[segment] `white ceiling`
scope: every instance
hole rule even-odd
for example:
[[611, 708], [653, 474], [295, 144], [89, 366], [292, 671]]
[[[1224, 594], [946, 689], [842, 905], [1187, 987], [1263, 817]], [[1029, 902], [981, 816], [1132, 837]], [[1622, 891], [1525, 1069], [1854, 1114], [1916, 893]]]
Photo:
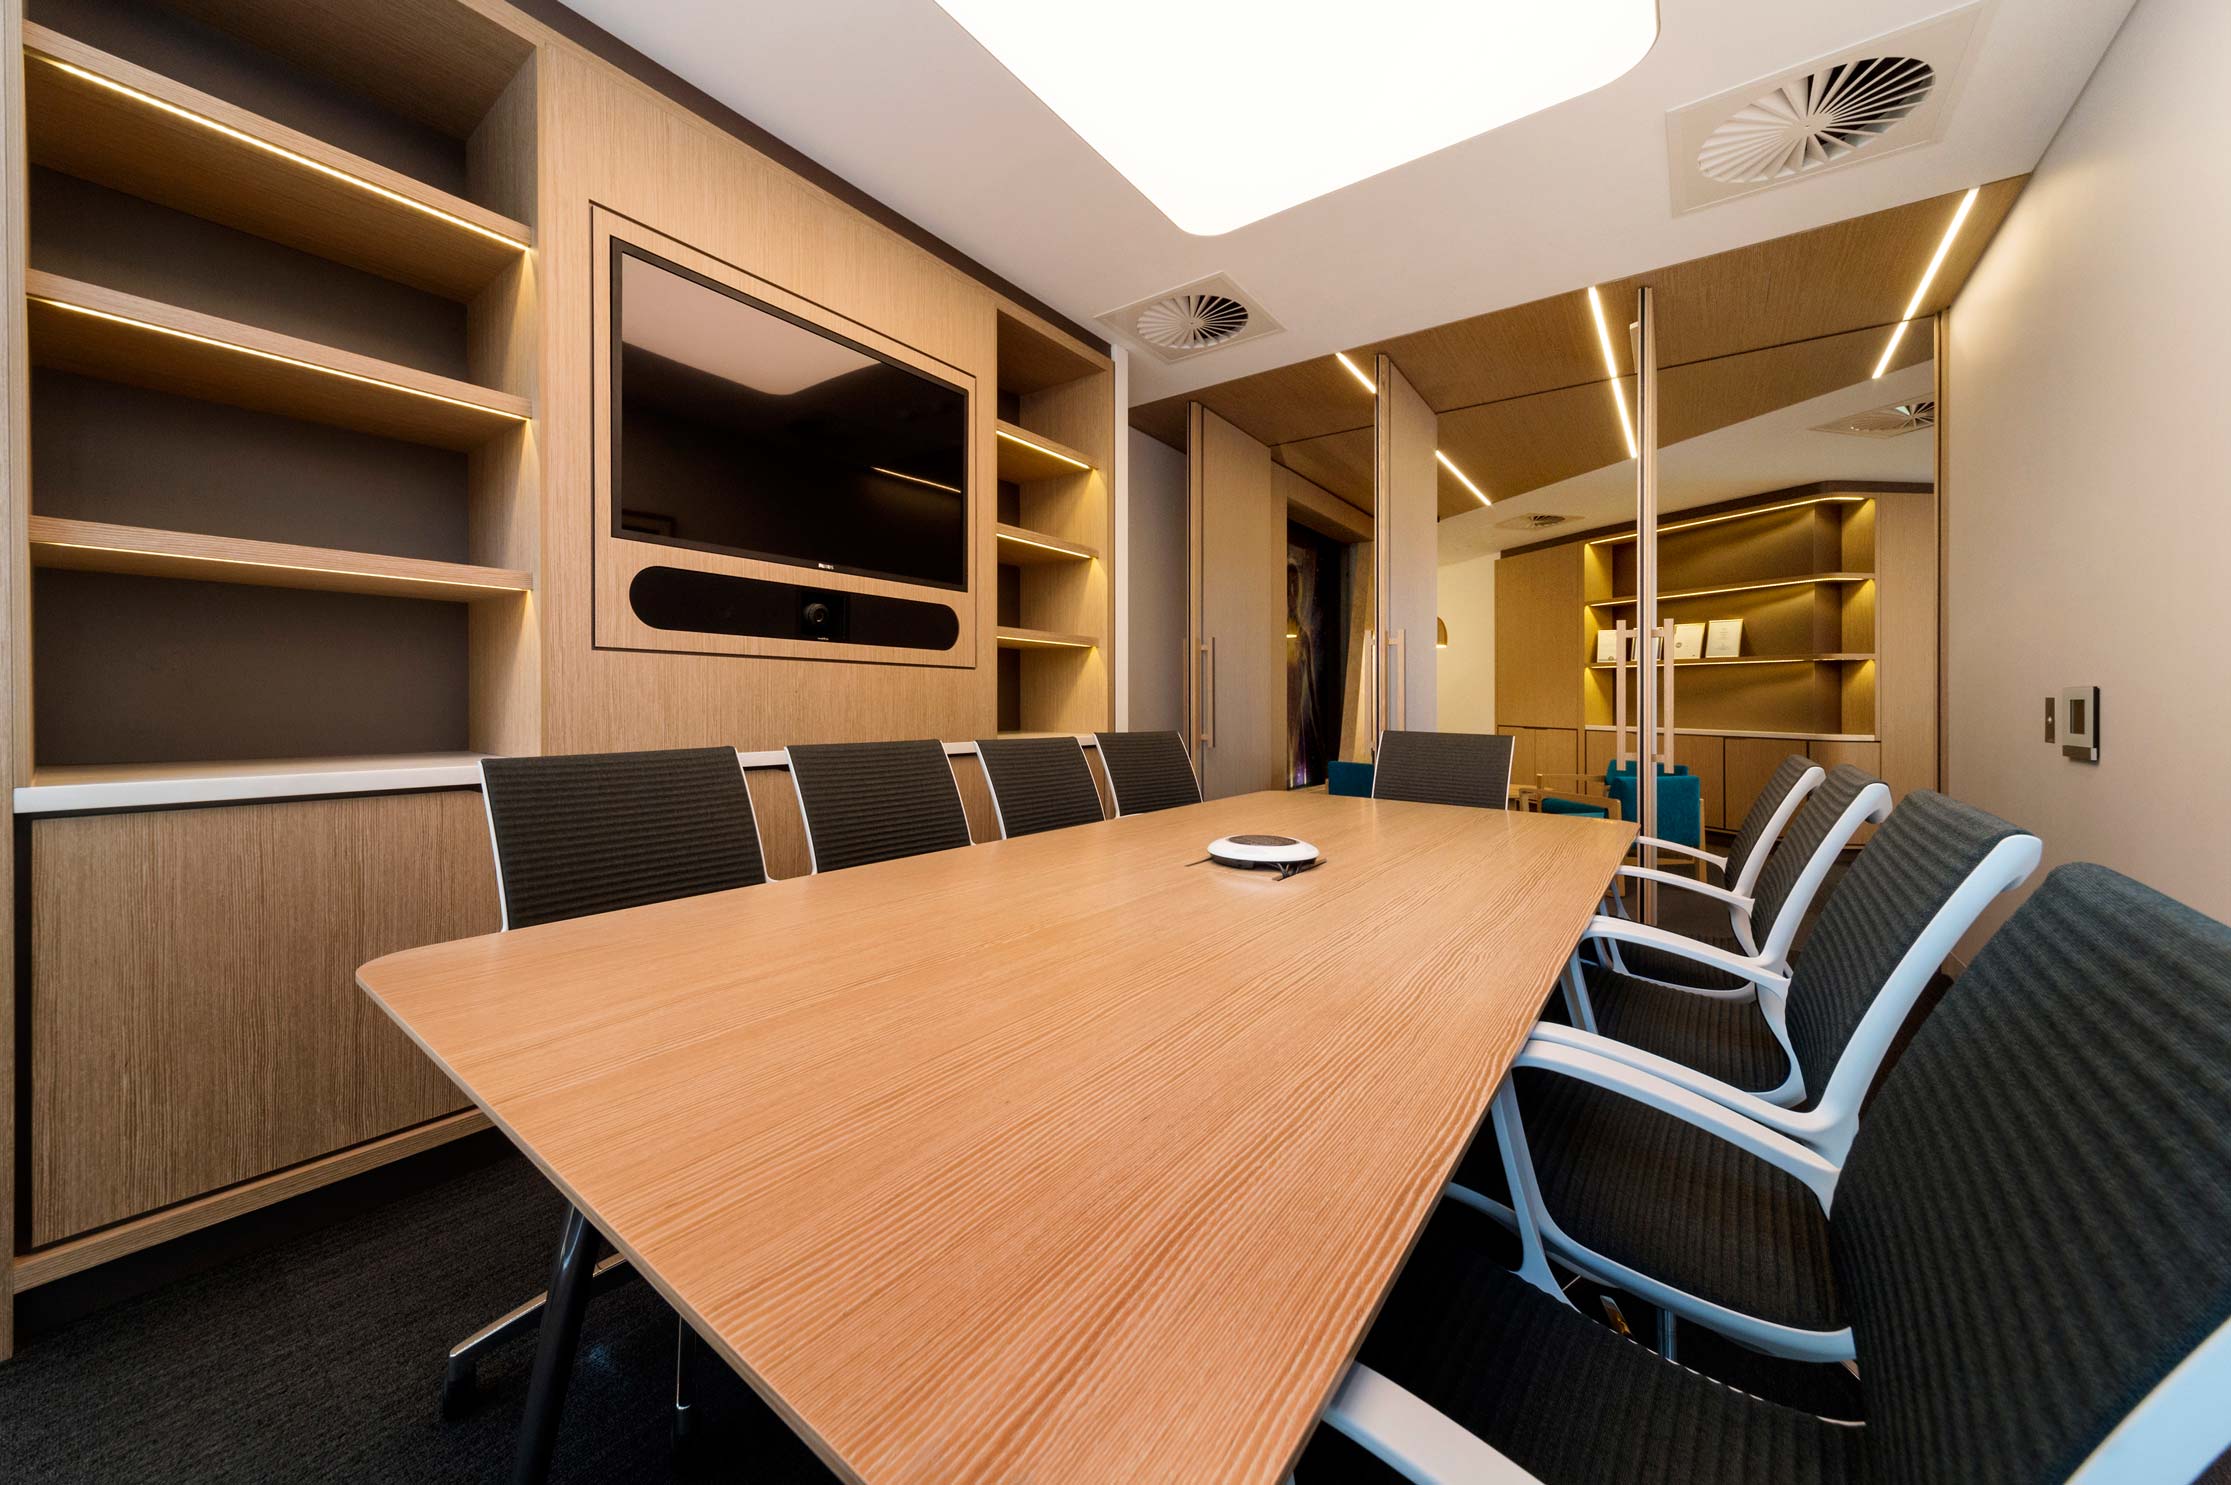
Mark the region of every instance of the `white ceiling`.
[[[1662, 0], [1660, 40], [1639, 66], [1603, 89], [1217, 238], [1180, 232], [930, 0], [825, 0], [740, 4], [730, 0], [567, 0], [577, 11], [1077, 321], [1219, 270], [1231, 273], [1287, 330], [1169, 367], [1134, 356], [1131, 395], [1138, 402], [2031, 170], [2109, 42], [2133, 0], [1996, 0], [1942, 142], [1676, 218], [1670, 206], [1665, 134], [1667, 111], [1945, 11], [1949, 0]], [[1138, 80], [1138, 107], [1155, 108], [1162, 90], [1215, 85], [1214, 74], [1185, 66], [1183, 38], [1173, 38], [1170, 73]], [[1404, 85], [1402, 76], [1361, 76], [1323, 104], [1370, 128], [1372, 97]]]
[[[1890, 404], [1934, 396], [1934, 362], [1925, 362], [1663, 448], [1660, 453], [1659, 508], [1665, 514], [1699, 505], [1829, 480], [1935, 481], [1935, 432], [1928, 429], [1885, 439], [1818, 432], [1818, 425]], [[1597, 526], [1633, 524], [1636, 498], [1635, 466], [1629, 459], [1439, 522], [1439, 560], [1442, 565]], [[1507, 529], [1499, 523], [1536, 512], [1561, 514], [1573, 523], [1544, 533]]]

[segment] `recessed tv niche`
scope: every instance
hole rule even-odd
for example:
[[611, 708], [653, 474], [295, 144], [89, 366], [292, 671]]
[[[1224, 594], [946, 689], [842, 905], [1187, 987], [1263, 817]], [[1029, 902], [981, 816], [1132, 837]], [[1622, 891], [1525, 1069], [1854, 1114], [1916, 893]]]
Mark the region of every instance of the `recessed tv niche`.
[[965, 391], [637, 248], [613, 242], [614, 535], [625, 539], [951, 589], [966, 588], [968, 399]]

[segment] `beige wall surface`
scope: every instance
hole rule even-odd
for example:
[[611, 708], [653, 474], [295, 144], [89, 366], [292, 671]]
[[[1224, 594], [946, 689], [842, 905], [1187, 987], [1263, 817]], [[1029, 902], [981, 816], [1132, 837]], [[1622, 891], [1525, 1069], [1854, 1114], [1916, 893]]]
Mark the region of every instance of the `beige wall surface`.
[[1495, 731], [1495, 577], [1497, 557], [1492, 554], [1438, 567], [1439, 618], [1448, 626], [1449, 647], [1437, 651], [1437, 701], [1441, 731], [1489, 733]]
[[[1948, 790], [2041, 834], [2048, 866], [2076, 859], [2103, 862], [2218, 917], [2231, 917], [2231, 851], [2222, 834], [2231, 810], [2231, 692], [2221, 648], [2231, 524], [2221, 437], [2222, 409], [2230, 399], [2231, 223], [2220, 188], [2222, 150], [2231, 137], [2214, 94], [2222, 58], [2231, 54], [2231, 9], [2214, 0], [2141, 0], [1953, 310], [1947, 383]], [[2043, 736], [2044, 697], [2081, 684], [2101, 687], [2102, 757], [2097, 765], [2066, 760]]]

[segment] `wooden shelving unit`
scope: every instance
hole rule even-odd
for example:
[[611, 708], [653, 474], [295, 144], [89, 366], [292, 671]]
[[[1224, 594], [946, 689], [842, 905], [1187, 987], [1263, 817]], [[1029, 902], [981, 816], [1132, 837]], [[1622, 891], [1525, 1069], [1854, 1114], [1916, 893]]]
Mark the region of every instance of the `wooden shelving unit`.
[[[1792, 655], [1758, 655], [1734, 657], [1675, 659], [1676, 668], [1771, 665], [1833, 664], [1872, 661], [1876, 658], [1872, 653], [1836, 652]], [[1611, 671], [1618, 668], [1610, 663], [1591, 663], [1590, 670]]]
[[521, 571], [33, 515], [28, 522], [32, 563], [36, 567], [453, 602], [477, 602], [516, 597], [531, 590], [532, 575]]
[[1000, 522], [995, 531], [999, 563], [1017, 566], [1099, 561], [1100, 551], [1085, 544], [1067, 541], [1050, 534]]
[[527, 423], [532, 409], [521, 397], [34, 269], [26, 273], [31, 357], [34, 365], [459, 451], [472, 450]]
[[1096, 467], [1088, 456], [1047, 436], [1024, 429], [1001, 418], [995, 426], [998, 479], [1018, 483], [1096, 472]]
[[31, 162], [459, 301], [467, 301], [520, 261], [532, 242], [527, 225], [36, 24], [24, 26], [27, 147]]
[[[1754, 592], [1767, 592], [1787, 588], [1847, 585], [1873, 581], [1874, 574], [1870, 572], [1833, 572], [1712, 587], [1660, 592], [1660, 603]], [[1638, 600], [1633, 594], [1590, 600], [1588, 607], [1597, 608], [1633, 606]]]
[[1113, 373], [1109, 363], [1025, 315], [998, 313], [998, 411], [993, 438], [1000, 504], [994, 530], [998, 730], [1013, 734], [1082, 733], [1112, 726], [1113, 586], [1105, 554], [1113, 545], [1113, 502], [1108, 476], [1118, 432], [1111, 418]]
[[996, 641], [1001, 648], [1023, 650], [1051, 649], [1066, 650], [1091, 650], [1097, 648], [1098, 641], [1090, 634], [1061, 632], [1003, 625], [996, 629]]

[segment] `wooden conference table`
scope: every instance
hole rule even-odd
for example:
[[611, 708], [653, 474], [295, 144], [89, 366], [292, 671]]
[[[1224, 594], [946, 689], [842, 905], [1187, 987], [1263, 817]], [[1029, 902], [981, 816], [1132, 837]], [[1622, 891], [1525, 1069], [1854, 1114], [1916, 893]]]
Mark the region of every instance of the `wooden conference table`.
[[[408, 951], [365, 965], [359, 983], [842, 1477], [866, 1481], [1280, 1481], [1294, 1463], [1634, 834], [1630, 824], [1276, 791]], [[1280, 832], [1317, 844], [1325, 864], [1289, 879], [1198, 864], [1213, 837]], [[547, 1325], [534, 1388], [562, 1387], [573, 1357]]]

